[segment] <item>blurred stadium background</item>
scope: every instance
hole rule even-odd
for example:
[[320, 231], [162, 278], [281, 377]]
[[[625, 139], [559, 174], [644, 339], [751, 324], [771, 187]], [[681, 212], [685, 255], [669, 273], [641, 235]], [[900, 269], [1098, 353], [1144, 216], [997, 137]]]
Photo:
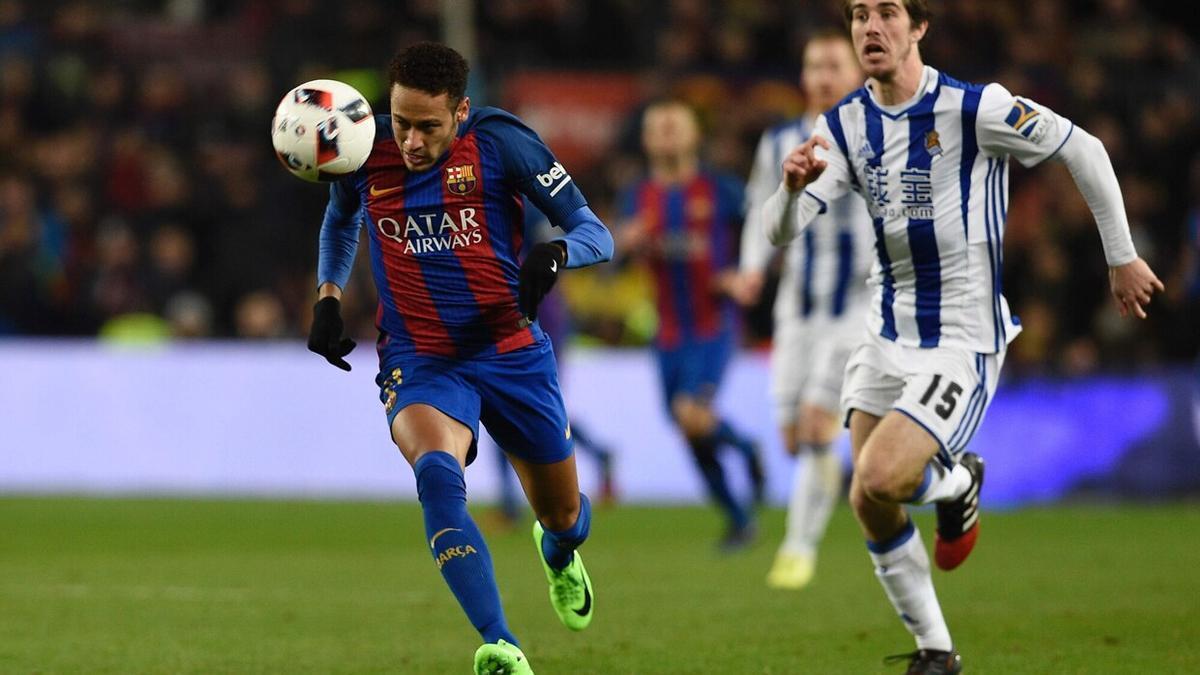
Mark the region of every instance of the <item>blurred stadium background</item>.
[[[796, 78], [805, 36], [841, 22], [835, 1], [348, 0], [117, 0], [105, 3], [0, 0], [0, 497], [0, 672], [278, 672], [303, 659], [317, 672], [382, 670], [400, 662], [422, 673], [458, 669], [463, 642], [431, 641], [438, 654], [412, 657], [414, 638], [394, 641], [367, 619], [461, 635], [466, 629], [420, 548], [415, 508], [382, 504], [145, 500], [143, 496], [409, 499], [412, 475], [390, 445], [372, 381], [375, 298], [363, 255], [347, 292], [347, 322], [360, 342], [349, 377], [304, 351], [325, 190], [291, 178], [272, 155], [267, 128], [279, 95], [303, 80], [327, 76], [353, 83], [386, 113], [385, 66], [398, 44], [440, 38], [461, 49], [472, 62], [472, 101], [512, 109], [547, 139], [603, 219], [615, 226], [615, 194], [642, 171], [636, 120], [645, 101], [668, 92], [694, 103], [704, 120], [706, 161], [745, 177], [761, 130], [804, 109]], [[979, 568], [939, 587], [966, 640], [999, 655], [989, 672], [1200, 672], [1196, 500], [1200, 484], [1200, 46], [1183, 2], [957, 0], [940, 2], [922, 49], [926, 62], [970, 81], [999, 81], [1076, 121], [1104, 141], [1118, 170], [1137, 247], [1168, 286], [1144, 322], [1120, 321], [1108, 300], [1106, 266], [1089, 212], [1060, 165], [1014, 171], [1003, 287], [1026, 330], [1010, 349], [1003, 383], [975, 445], [990, 460], [984, 505], [1032, 508], [994, 516], [998, 535], [981, 550]], [[659, 621], [623, 596], [625, 626], [599, 633], [624, 644], [625, 661], [552, 633], [534, 575], [511, 582], [537, 596], [528, 611], [551, 672], [700, 672], [701, 663], [669, 660], [678, 644], [730, 672], [866, 672], [876, 655], [908, 644], [878, 596], [848, 512], [833, 522], [826, 578], [807, 596], [770, 597], [760, 582], [782, 517], [766, 514], [763, 546], [736, 562], [705, 557], [717, 524], [698, 508], [617, 508], [589, 546], [615, 595], [630, 552], [670, 528], [664, 548], [733, 597], [696, 596], [738, 624], [767, 616], [771, 629], [751, 640], [706, 623], [650, 639], [635, 624]], [[576, 330], [565, 386], [571, 413], [617, 450], [617, 483], [623, 503], [698, 503], [701, 491], [682, 444], [665, 421], [647, 345], [656, 323], [648, 278], [638, 268], [610, 266], [570, 273], [561, 284]], [[731, 418], [759, 434], [766, 448], [773, 502], [784, 498], [790, 466], [777, 441], [765, 385], [771, 293], [743, 321], [743, 346], [720, 402]], [[496, 545], [501, 578], [529, 568], [523, 536]], [[467, 476], [474, 497], [495, 496], [495, 462], [478, 462]], [[816, 661], [797, 667], [787, 653], [824, 643], [853, 661]], [[642, 560], [632, 578], [646, 586], [679, 582]], [[1113, 581], [1095, 570], [1131, 570], [1123, 588], [1088, 595]], [[1061, 641], [1018, 626], [1031, 615], [1043, 617]], [[1052, 660], [1027, 668], [1039, 640], [1060, 650]], [[1096, 547], [1056, 558], [1063, 537]], [[985, 582], [1022, 569], [999, 589]], [[961, 608], [971, 591], [984, 605]]]

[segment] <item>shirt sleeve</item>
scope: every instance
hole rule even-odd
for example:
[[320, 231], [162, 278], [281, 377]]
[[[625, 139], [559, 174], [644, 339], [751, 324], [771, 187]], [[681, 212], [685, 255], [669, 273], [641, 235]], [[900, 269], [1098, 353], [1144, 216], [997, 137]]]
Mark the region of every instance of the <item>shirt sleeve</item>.
[[819, 117], [812, 135], [822, 137], [830, 145], [828, 149], [816, 146], [814, 153], [817, 159], [825, 161], [827, 166], [818, 179], [806, 187], [804, 193], [820, 202], [821, 212], [825, 211], [829, 203], [849, 192], [854, 181], [847, 153], [848, 152], [844, 135], [840, 138], [832, 130], [828, 120], [828, 115], [839, 115], [840, 108], [835, 108]]
[[619, 216], [622, 220], [627, 220], [637, 215], [639, 207], [639, 191], [637, 185], [631, 185], [623, 188], [619, 191], [616, 202]]
[[1072, 122], [1060, 116], [1048, 108], [1026, 98], [1015, 96], [1000, 84], [994, 83], [986, 86], [982, 92], [976, 126], [979, 147], [993, 156], [1013, 156], [1025, 167], [1034, 166], [1055, 154], [1070, 136], [1074, 126]]
[[361, 224], [360, 212], [361, 200], [357, 190], [345, 180], [330, 184], [330, 194], [319, 236], [318, 277], [318, 286], [330, 281], [344, 290], [349, 279], [357, 249]]
[[566, 231], [566, 235], [555, 240], [562, 242], [567, 251], [566, 268], [577, 268], [611, 260], [614, 250], [614, 242], [610, 232], [591, 209], [585, 205], [566, 217], [561, 227]]
[[720, 225], [726, 228], [721, 237], [723, 251], [720, 261], [723, 268], [736, 268], [739, 262], [736, 257], [740, 246], [740, 236], [742, 229], [745, 212], [746, 194], [746, 187], [740, 178], [732, 174], [718, 174], [718, 181], [719, 199], [722, 209]]
[[746, 190], [746, 216], [741, 235], [739, 268], [745, 272], [762, 271], [769, 262], [772, 252], [767, 240], [763, 235], [763, 228], [761, 223], [763, 205], [778, 186], [781, 176], [781, 171], [772, 140], [772, 131], [766, 131], [761, 137], [755, 155]]
[[588, 203], [563, 165], [555, 157], [548, 147], [536, 133], [513, 116], [504, 113], [493, 115], [481, 123], [480, 131], [488, 136], [496, 144], [506, 178], [524, 195], [543, 212], [554, 226], [562, 228], [570, 216]]

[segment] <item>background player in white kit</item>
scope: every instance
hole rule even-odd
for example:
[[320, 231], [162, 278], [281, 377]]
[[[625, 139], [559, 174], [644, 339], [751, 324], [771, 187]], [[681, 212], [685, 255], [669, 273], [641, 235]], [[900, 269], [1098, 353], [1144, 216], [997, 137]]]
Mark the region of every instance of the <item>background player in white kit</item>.
[[962, 83], [923, 65], [917, 45], [929, 27], [927, 0], [843, 0], [855, 50], [869, 81], [819, 120], [814, 136], [784, 159], [784, 181], [764, 206], [764, 220], [772, 243], [789, 242], [836, 198], [852, 189], [864, 196], [875, 223], [877, 260], [871, 278], [874, 287], [868, 337], [852, 354], [843, 391], [855, 462], [850, 501], [865, 534], [878, 579], [919, 648], [901, 658], [908, 661], [908, 673], [959, 673], [962, 669], [933, 588], [927, 554], [903, 503], [937, 503], [938, 531], [935, 560], [942, 569], [953, 569], [967, 557], [978, 533], [978, 502], [984, 464], [972, 453], [961, 454], [990, 403], [1007, 344], [1020, 329], [1000, 291], [1001, 246], [1007, 210], [1007, 161], [1010, 155], [1029, 167], [1051, 157], [1065, 163], [1097, 222], [1110, 270], [1111, 291], [1122, 315], [1146, 316], [1143, 308], [1163, 285], [1133, 248], [1117, 178], [1102, 142], [1045, 107], [1011, 94], [998, 83], [981, 86]]
[[[785, 535], [766, 580], [770, 587], [797, 590], [807, 585], [814, 574], [817, 550], [842, 487], [841, 459], [830, 449], [841, 430], [839, 408], [845, 365], [854, 346], [861, 340], [869, 296], [865, 280], [874, 256], [872, 223], [861, 199], [851, 194], [831, 202], [828, 212], [817, 217], [801, 237], [787, 248], [774, 307], [774, 330], [771, 355], [771, 391], [785, 449], [797, 458], [789, 501]], [[749, 287], [760, 290], [772, 250], [762, 233], [761, 206], [781, 183], [783, 157], [810, 136], [819, 115], [862, 84], [863, 76], [850, 41], [843, 31], [831, 30], [813, 35], [805, 46], [801, 79], [808, 111], [804, 116], [767, 130], [759, 143], [747, 191], [748, 212], [742, 238], [740, 267]]]

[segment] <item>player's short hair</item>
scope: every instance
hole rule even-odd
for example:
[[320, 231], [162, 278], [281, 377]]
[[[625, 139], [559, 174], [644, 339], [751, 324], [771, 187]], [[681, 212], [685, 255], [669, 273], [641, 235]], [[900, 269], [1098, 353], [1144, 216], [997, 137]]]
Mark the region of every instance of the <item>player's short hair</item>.
[[830, 26], [816, 30], [809, 34], [805, 42], [805, 46], [819, 42], [841, 42], [850, 46], [853, 52], [853, 47], [851, 37], [846, 29]]
[[850, 36], [845, 29], [832, 26], [827, 26], [814, 31], [808, 35], [806, 43], [829, 41], [839, 41], [848, 43], [852, 42]]
[[[929, 0], [899, 0], [909, 15], [911, 20], [911, 24], [914, 28], [925, 22], [929, 22], [932, 17], [932, 12], [930, 7]], [[852, 11], [854, 4], [857, 0], [842, 0], [844, 18], [847, 26], [851, 25], [853, 20]]]
[[704, 133], [704, 127], [700, 110], [682, 97], [675, 95], [664, 95], [650, 99], [643, 109], [642, 117], [645, 118], [646, 114], [652, 110], [676, 108], [684, 111], [692, 120], [700, 132]]
[[645, 110], [660, 108], [669, 108], [674, 107], [681, 108], [693, 115], [697, 115], [697, 111], [694, 106], [683, 98], [675, 95], [663, 95], [654, 98], [648, 101], [645, 106]]
[[399, 50], [391, 62], [389, 70], [390, 86], [398, 85], [419, 90], [434, 96], [447, 94], [452, 109], [465, 96], [469, 67], [464, 57], [451, 47], [436, 42], [419, 42]]

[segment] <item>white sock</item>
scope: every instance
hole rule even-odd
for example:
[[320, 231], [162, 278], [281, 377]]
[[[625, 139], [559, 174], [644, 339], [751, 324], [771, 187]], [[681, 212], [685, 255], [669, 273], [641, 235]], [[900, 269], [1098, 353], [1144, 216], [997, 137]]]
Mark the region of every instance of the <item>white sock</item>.
[[923, 505], [935, 502], [952, 500], [958, 498], [970, 487], [972, 480], [970, 472], [960, 464], [956, 463], [952, 469], [948, 469], [934, 458], [926, 466], [924, 472], [923, 485], [909, 502], [914, 504]]
[[780, 548], [781, 552], [816, 558], [816, 552], [841, 491], [842, 469], [840, 459], [827, 445], [812, 445], [802, 450], [796, 464], [787, 516], [787, 524], [784, 540]]
[[918, 530], [910, 520], [904, 530], [889, 542], [875, 544], [868, 542], [871, 558], [875, 565], [875, 572], [887, 595], [909, 632], [915, 636], [918, 649], [952, 650], [952, 642], [932, 582], [929, 559]]

